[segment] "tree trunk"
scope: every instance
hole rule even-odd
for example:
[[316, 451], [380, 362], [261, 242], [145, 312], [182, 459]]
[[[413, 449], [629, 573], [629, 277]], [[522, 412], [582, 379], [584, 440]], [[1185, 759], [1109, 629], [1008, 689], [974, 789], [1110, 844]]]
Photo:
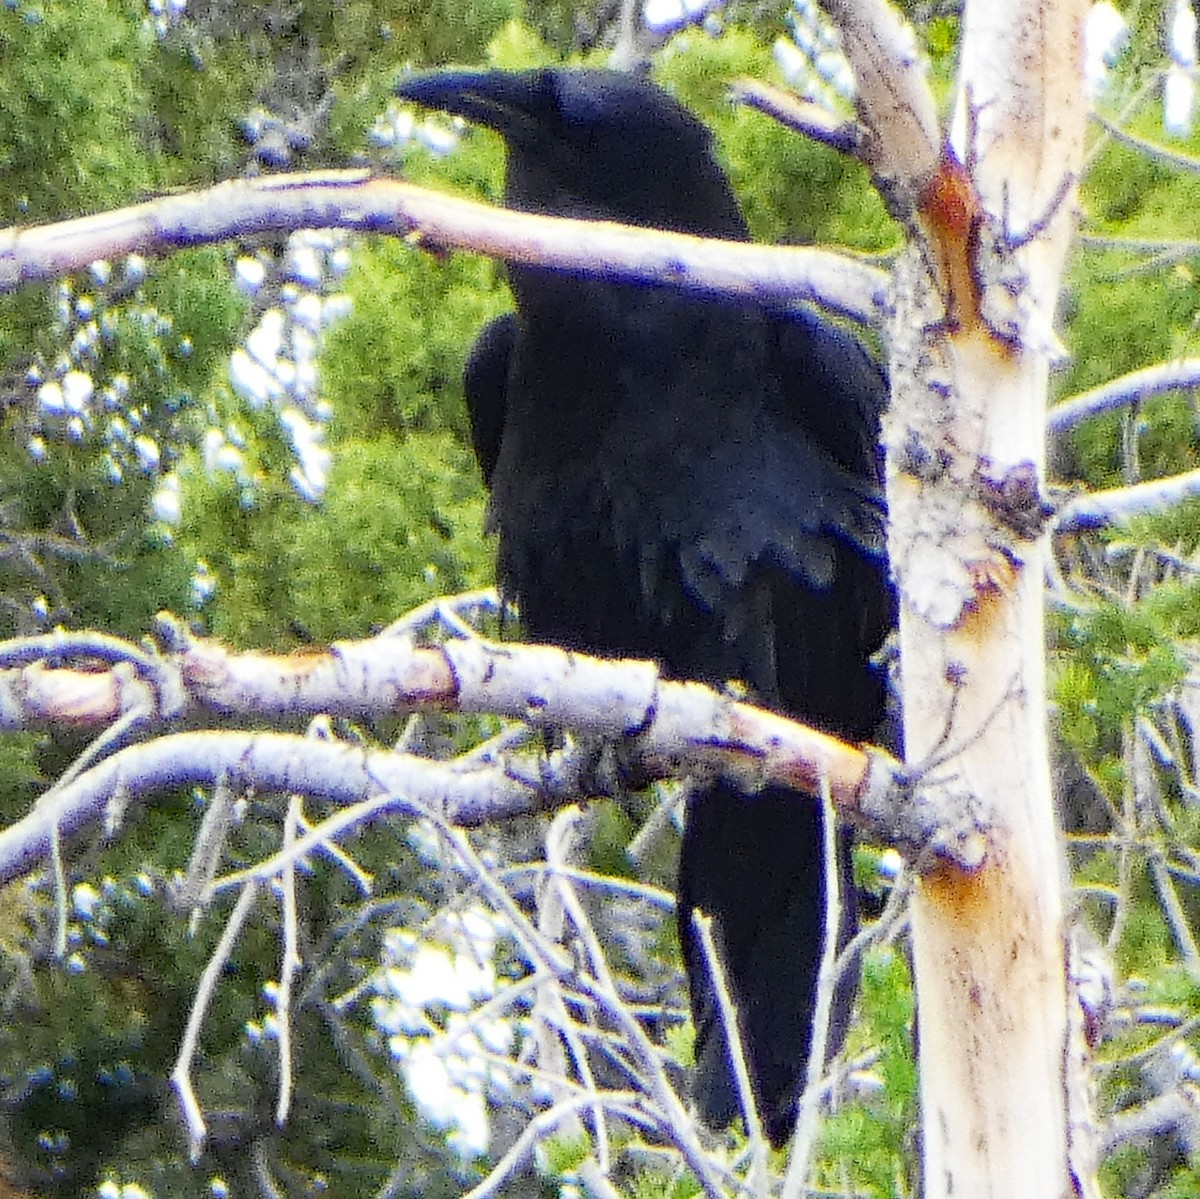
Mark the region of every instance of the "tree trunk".
[[1045, 692], [1043, 588], [1047, 511], [1043, 498], [1047, 374], [1057, 343], [1051, 330], [1062, 268], [1074, 221], [1074, 184], [1081, 164], [1086, 116], [1082, 54], [1086, 0], [974, 0], [965, 9], [958, 102], [948, 148], [916, 202], [917, 243], [898, 270], [892, 344], [893, 402], [886, 429], [892, 560], [901, 598], [900, 637], [906, 759], [952, 801], [974, 805], [992, 829], [987, 862], [971, 875], [944, 866], [922, 876], [914, 901], [913, 931], [920, 1046], [925, 1193], [929, 1198], [1074, 1195], [1065, 1075], [1067, 1028], [1063, 862], [1051, 795]]

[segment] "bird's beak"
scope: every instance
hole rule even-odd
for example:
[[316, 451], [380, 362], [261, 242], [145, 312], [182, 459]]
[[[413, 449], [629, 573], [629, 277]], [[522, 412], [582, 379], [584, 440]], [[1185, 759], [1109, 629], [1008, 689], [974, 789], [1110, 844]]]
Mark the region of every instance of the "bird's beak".
[[524, 116], [530, 112], [534, 89], [529, 73], [516, 73], [500, 71], [441, 71], [410, 76], [401, 80], [394, 90], [400, 98], [461, 117], [507, 136], [515, 133]]

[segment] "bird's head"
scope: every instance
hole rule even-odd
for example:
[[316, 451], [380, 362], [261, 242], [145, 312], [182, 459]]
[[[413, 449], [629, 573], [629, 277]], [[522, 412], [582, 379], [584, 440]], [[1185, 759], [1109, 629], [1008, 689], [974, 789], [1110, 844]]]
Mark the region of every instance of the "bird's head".
[[709, 132], [685, 107], [644, 77], [602, 69], [544, 69], [520, 72], [486, 71], [442, 71], [405, 78], [395, 90], [401, 98], [457, 115], [500, 133], [509, 147], [506, 196], [509, 206], [529, 211], [609, 220], [711, 236], [745, 238], [745, 227], [727, 179], [713, 157]]

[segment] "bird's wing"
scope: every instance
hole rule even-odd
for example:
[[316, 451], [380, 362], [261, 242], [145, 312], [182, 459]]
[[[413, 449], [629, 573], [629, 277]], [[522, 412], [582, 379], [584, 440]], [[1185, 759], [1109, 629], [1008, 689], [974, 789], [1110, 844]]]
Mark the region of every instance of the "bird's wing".
[[797, 307], [785, 310], [768, 310], [768, 320], [774, 339], [774, 366], [790, 416], [809, 433], [814, 443], [824, 447], [851, 476], [882, 486], [882, 457], [879, 445], [879, 425], [887, 397], [887, 381], [878, 364], [855, 338], [808, 308]]
[[[742, 678], [764, 699], [833, 727], [843, 712], [879, 703], [871, 680], [864, 697], [858, 683], [870, 674], [866, 661], [882, 641], [891, 609], [884, 559], [884, 516], [876, 460], [877, 415], [885, 390], [881, 374], [855, 342], [822, 321], [792, 329], [760, 309], [718, 304], [699, 312], [694, 302], [660, 333], [657, 353], [627, 345], [608, 382], [612, 393], [635, 397], [636, 419], [614, 422], [590, 450], [589, 469], [602, 469], [616, 545], [637, 558], [640, 599], [647, 620], [667, 643], [658, 650], [674, 672], [695, 677]], [[687, 346], [672, 342], [673, 325], [690, 321]]]
[[884, 738], [885, 687], [882, 672], [868, 663], [895, 622], [895, 596], [887, 573], [880, 422], [888, 397], [887, 381], [879, 366], [858, 341], [815, 313], [804, 309], [772, 314], [771, 325], [776, 341], [776, 369], [790, 417], [807, 442], [835, 461], [830, 494], [841, 498], [826, 511], [827, 529], [832, 531], [835, 581], [828, 591], [799, 593], [788, 583], [773, 590], [779, 690], [784, 706], [809, 715], [845, 737]]
[[490, 487], [499, 455], [507, 407], [507, 388], [510, 362], [517, 334], [517, 316], [511, 312], [492, 320], [477, 337], [464, 368], [463, 384], [469, 414], [473, 447], [485, 484]]

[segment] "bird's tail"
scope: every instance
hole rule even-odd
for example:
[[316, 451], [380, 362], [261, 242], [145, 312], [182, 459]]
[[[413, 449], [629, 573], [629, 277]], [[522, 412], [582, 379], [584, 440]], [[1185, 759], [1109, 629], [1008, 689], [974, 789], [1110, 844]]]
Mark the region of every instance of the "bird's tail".
[[[696, 790], [689, 799], [681, 856], [677, 909], [696, 1033], [695, 1097], [702, 1120], [711, 1127], [724, 1127], [741, 1111], [724, 1028], [712, 983], [712, 973], [694, 928], [692, 913], [698, 910], [712, 917], [722, 969], [738, 1011], [739, 1033], [760, 1118], [776, 1148], [789, 1137], [805, 1079], [825, 922], [825, 896], [821, 806], [810, 797], [778, 786], [747, 795], [728, 782]], [[850, 871], [849, 836], [839, 835], [841, 913], [839, 943], [844, 946], [857, 928], [855, 893]], [[835, 992], [828, 1041], [830, 1055], [839, 1049], [848, 1026], [857, 972], [846, 971]]]

